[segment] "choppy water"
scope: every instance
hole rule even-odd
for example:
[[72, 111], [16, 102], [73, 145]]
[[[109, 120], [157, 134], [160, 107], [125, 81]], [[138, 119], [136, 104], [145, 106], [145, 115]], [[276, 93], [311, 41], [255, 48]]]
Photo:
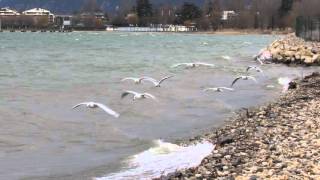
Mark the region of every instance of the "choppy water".
[[[251, 60], [254, 54], [278, 37], [263, 35], [225, 36], [193, 34], [135, 33], [75, 32], [65, 34], [61, 33], [0, 33], [0, 175], [0, 179], [50, 179], [66, 179], [102, 177], [131, 167], [126, 162], [127, 158], [146, 150], [154, 145], [153, 140], [161, 138], [171, 142], [179, 138], [189, 137], [208, 129], [222, 124], [226, 117], [239, 108], [257, 105], [271, 100], [281, 94], [281, 86], [277, 84], [278, 77], [296, 77], [314, 70], [311, 68], [297, 68], [280, 65], [269, 65], [263, 66], [266, 76], [252, 73], [258, 77], [259, 84], [249, 81], [236, 84], [237, 91], [217, 94], [201, 92], [204, 87], [230, 85], [234, 77], [243, 73], [247, 65], [256, 64]], [[153, 88], [148, 83], [140, 86], [129, 83], [120, 83], [121, 78], [128, 76], [141, 76], [147, 75], [157, 78], [167, 75], [175, 75], [175, 77], [165, 82], [161, 88]], [[91, 111], [86, 109], [71, 110], [72, 105], [85, 101], [97, 101], [106, 104], [121, 114], [120, 119], [115, 119], [98, 110]], [[151, 93], [158, 97], [159, 102], [147, 101], [133, 102], [129, 99], [120, 100], [120, 95], [123, 90], [133, 90]], [[216, 68], [206, 69], [206, 68], [187, 70], [169, 68], [174, 63], [200, 61], [217, 64]]]

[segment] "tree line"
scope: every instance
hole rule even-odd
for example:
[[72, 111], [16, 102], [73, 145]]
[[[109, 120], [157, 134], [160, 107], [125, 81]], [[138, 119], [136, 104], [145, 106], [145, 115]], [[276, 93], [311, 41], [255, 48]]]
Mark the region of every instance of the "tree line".
[[[186, 2], [178, 7], [171, 3], [165, 3], [158, 5], [154, 5], [148, 0], [119, 0], [119, 4], [114, 12], [104, 12], [100, 7], [96, 0], [86, 0], [79, 11], [73, 13], [72, 24], [75, 27], [87, 29], [104, 29], [106, 25], [123, 26], [149, 26], [153, 24], [169, 24], [178, 25], [195, 26], [200, 30], [215, 30], [227, 28], [242, 29], [281, 29], [294, 27], [295, 19], [299, 16], [320, 16], [320, 12], [318, 9], [320, 6], [320, 0], [250, 0], [248, 3], [248, 0], [206, 0], [202, 5], [198, 6], [195, 4]], [[13, 27], [28, 27], [43, 28], [57, 26], [40, 17], [35, 18], [23, 16], [17, 17], [0, 17], [2, 20], [2, 26]], [[222, 19], [222, 15], [224, 11], [235, 11], [226, 19]]]
[[[251, 0], [248, 4], [248, 0], [206, 0], [204, 4], [201, 7], [191, 3], [184, 3], [180, 8], [168, 3], [157, 6], [153, 6], [149, 0], [136, 0], [136, 2], [127, 0], [127, 3], [114, 14], [110, 15], [109, 23], [114, 25], [125, 26], [130, 25], [147, 26], [151, 24], [171, 24], [188, 25], [192, 24], [197, 26], [200, 30], [214, 30], [226, 28], [247, 29], [282, 29], [292, 27], [294, 27], [295, 19], [299, 16], [320, 16], [320, 12], [318, 9], [320, 6], [320, 0]], [[225, 20], [221, 19], [223, 11], [233, 11], [236, 13]]]

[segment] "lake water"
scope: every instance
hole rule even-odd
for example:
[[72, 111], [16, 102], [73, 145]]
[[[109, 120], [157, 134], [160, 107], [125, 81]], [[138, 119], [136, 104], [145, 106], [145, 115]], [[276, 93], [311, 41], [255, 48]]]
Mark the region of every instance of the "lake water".
[[[277, 82], [278, 77], [298, 77], [314, 70], [314, 68], [289, 67], [282, 65], [265, 65], [260, 67], [265, 71], [265, 75], [252, 72], [259, 82], [241, 81], [235, 85], [236, 92], [214, 93], [203, 93], [204, 88], [214, 86], [229, 86], [236, 75], [244, 74], [247, 65], [257, 65], [251, 57], [278, 37], [269, 35], [238, 35], [234, 36], [195, 34], [143, 33], [74, 32], [70, 33], [12, 33], [6, 32], [0, 35], [0, 179], [90, 179], [94, 177], [104, 177], [130, 167], [125, 160], [154, 146], [154, 140], [163, 139], [168, 142], [173, 142], [177, 139], [190, 137], [223, 124], [224, 120], [240, 108], [260, 105], [273, 99], [281, 94], [281, 87]], [[138, 77], [146, 75], [159, 79], [167, 74], [175, 77], [163, 83], [162, 88], [154, 88], [148, 82], [138, 86], [129, 82], [121, 83], [121, 79], [128, 76]], [[121, 114], [120, 118], [116, 119], [99, 110], [91, 110], [84, 108], [72, 110], [72, 106], [83, 101], [97, 101], [107, 105]], [[151, 100], [134, 101], [119, 98], [124, 90], [134, 90], [140, 92], [149, 92], [158, 98], [158, 103]], [[176, 63], [198, 61], [216, 64], [216, 68], [178, 69], [169, 68]]]

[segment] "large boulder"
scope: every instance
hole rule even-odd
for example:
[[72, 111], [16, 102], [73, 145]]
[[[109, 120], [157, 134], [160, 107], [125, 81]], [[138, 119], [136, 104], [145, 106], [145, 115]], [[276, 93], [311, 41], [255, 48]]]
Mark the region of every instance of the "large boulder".
[[284, 52], [284, 55], [287, 57], [291, 57], [289, 58], [295, 57], [293, 56], [297, 53], [294, 51], [290, 51], [288, 50]]
[[316, 63], [320, 62], [320, 54], [315, 54], [314, 56], [313, 54], [312, 61], [314, 62], [318, 62]]
[[308, 56], [304, 56], [304, 62], [307, 64], [313, 64], [315, 62], [313, 58], [313, 57]]
[[320, 43], [316, 42], [309, 42], [302, 40], [304, 39], [298, 38], [292, 34], [293, 35], [289, 35], [282, 39], [278, 40], [275, 41], [268, 46], [266, 50], [260, 52], [260, 58], [266, 59], [272, 55], [272, 59], [279, 62], [286, 63], [302, 63], [310, 65], [314, 65], [316, 64], [320, 65]]
[[304, 56], [313, 56], [313, 53], [311, 51], [307, 50], [303, 50], [302, 53]]

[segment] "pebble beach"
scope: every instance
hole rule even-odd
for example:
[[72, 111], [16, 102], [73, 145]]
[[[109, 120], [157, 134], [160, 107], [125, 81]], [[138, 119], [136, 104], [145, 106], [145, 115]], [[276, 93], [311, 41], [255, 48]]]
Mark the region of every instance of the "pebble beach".
[[228, 121], [225, 126], [199, 137], [191, 139], [190, 142], [201, 139], [205, 139], [216, 145], [215, 150], [201, 162], [200, 166], [193, 168], [177, 171], [166, 176], [159, 177], [160, 180], [173, 179], [234, 179], [238, 180], [271, 179], [320, 179], [320, 114], [319, 110], [320, 106], [320, 73], [313, 73], [313, 74], [291, 83], [288, 92], [272, 103], [253, 109], [244, 109], [238, 112], [236, 116]]

